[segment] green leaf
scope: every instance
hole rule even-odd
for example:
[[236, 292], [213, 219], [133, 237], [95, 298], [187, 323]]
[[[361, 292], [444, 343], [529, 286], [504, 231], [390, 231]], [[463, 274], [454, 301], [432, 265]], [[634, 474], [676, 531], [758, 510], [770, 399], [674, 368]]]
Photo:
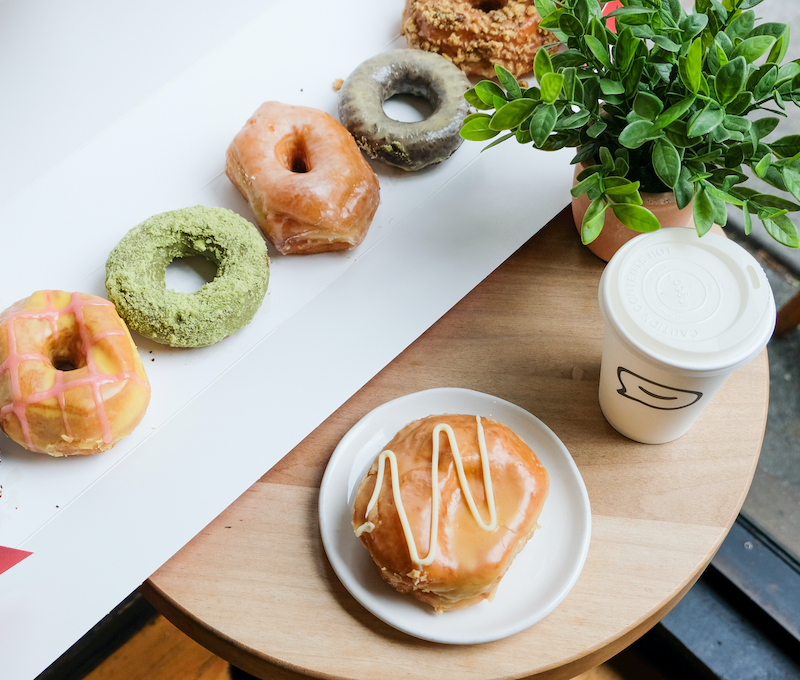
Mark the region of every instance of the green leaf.
[[552, 0], [536, 0], [536, 8], [538, 13], [541, 18], [546, 18], [550, 14], [556, 11], [556, 6]]
[[575, 97], [576, 83], [578, 82], [577, 69], [574, 67], [569, 67], [562, 70], [561, 72], [564, 76], [563, 91], [565, 99], [570, 102], [575, 102]]
[[522, 96], [525, 98], [529, 98], [535, 101], [539, 101], [541, 98], [541, 92], [539, 88], [534, 86], [528, 88], [523, 92]]
[[635, 149], [640, 147], [650, 139], [655, 130], [654, 124], [649, 121], [644, 120], [640, 120], [629, 124], [622, 131], [619, 136], [619, 143], [625, 147], [631, 149]]
[[565, 68], [571, 66], [578, 67], [586, 63], [586, 56], [583, 52], [573, 49], [568, 49], [563, 52], [559, 52], [552, 56], [551, 61], [554, 69]]
[[600, 197], [591, 202], [583, 218], [581, 228], [581, 239], [583, 244], [587, 245], [596, 239], [599, 235], [604, 225], [605, 211], [607, 205], [603, 199]]
[[721, 31], [716, 34], [714, 38], [714, 42], [723, 49], [727, 57], [726, 61], [729, 60], [734, 48], [734, 45], [731, 38], [724, 32]]
[[650, 15], [654, 14], [654, 10], [648, 8], [632, 6], [634, 7], [621, 7], [606, 15], [608, 17], [614, 17], [638, 15], [645, 14]]
[[541, 87], [542, 78], [548, 73], [552, 73], [554, 71], [551, 59], [547, 51], [548, 50], [541, 49], [536, 52], [534, 60], [534, 74]]
[[[632, 182], [623, 178], [606, 178], [605, 183], [605, 194], [616, 203], [622, 203], [634, 205], [642, 205], [642, 199], [639, 193], [640, 182]], [[609, 180], [620, 180], [613, 183]]]
[[679, 59], [679, 69], [680, 77], [687, 89], [696, 94], [699, 92], [701, 79], [701, 71], [703, 54], [702, 39], [697, 37], [692, 43], [685, 56]]
[[698, 235], [703, 236], [713, 227], [715, 210], [713, 203], [713, 199], [707, 194], [704, 187], [699, 186], [695, 193], [693, 205], [693, 217]]
[[510, 130], [520, 125], [533, 111], [538, 103], [530, 99], [523, 98], [514, 100], [506, 104], [493, 115], [489, 124], [489, 128], [497, 131]]
[[[617, 42], [614, 48], [614, 64], [619, 71], [623, 73], [627, 71], [633, 60], [636, 55], [636, 51], [641, 41], [635, 37], [629, 27], [625, 27], [618, 35]], [[636, 8], [620, 8], [623, 9], [638, 9]]]
[[729, 203], [733, 205], [739, 206], [743, 205], [743, 201], [709, 183], [704, 186], [705, 190], [712, 196], [720, 201]]
[[662, 128], [666, 127], [678, 119], [686, 113], [695, 101], [695, 97], [688, 97], [669, 107], [654, 120], [658, 128]]
[[731, 21], [724, 32], [732, 39], [743, 39], [747, 37], [754, 28], [755, 14], [751, 10], [740, 14]]
[[681, 165], [680, 154], [672, 143], [666, 139], [662, 138], [656, 140], [653, 145], [652, 160], [654, 170], [661, 181], [668, 187], [673, 188], [678, 182], [680, 175]]
[[595, 120], [592, 124], [587, 130], [587, 135], [592, 138], [595, 139], [604, 132], [607, 127], [607, 123], [602, 120]]
[[[729, 58], [724, 50], [716, 40], [715, 40], [712, 47], [709, 51], [708, 56], [710, 65], [712, 65], [712, 70], [717, 71], [723, 66], [729, 62]], [[712, 56], [716, 58], [716, 66], [714, 67], [711, 60]]]
[[583, 34], [584, 28], [580, 20], [575, 16], [566, 12], [559, 17], [559, 28], [561, 32], [570, 37], [578, 37]]
[[743, 92], [735, 98], [736, 99], [727, 106], [727, 112], [734, 115], [741, 115], [745, 113], [749, 107], [752, 101], [752, 94], [749, 92]]
[[601, 175], [595, 172], [577, 183], [570, 191], [571, 195], [576, 198], [586, 193], [593, 188], [598, 187]]
[[749, 203], [745, 202], [743, 208], [743, 214], [744, 230], [746, 235], [750, 235], [752, 228], [752, 219], [749, 210], [748, 204]]
[[660, 227], [658, 220], [652, 212], [642, 206], [630, 204], [613, 204], [612, 209], [617, 218], [627, 227], [638, 232], [648, 232], [658, 230]]
[[754, 99], [757, 101], [767, 98], [772, 92], [775, 87], [777, 80], [778, 71], [776, 66], [772, 64], [765, 64], [753, 72], [748, 79], [747, 84], [747, 88], [753, 92]]
[[785, 136], [769, 144], [771, 151], [781, 158], [790, 158], [800, 153], [800, 135], [795, 134], [786, 136]]
[[752, 63], [766, 53], [775, 44], [776, 40], [773, 36], [763, 35], [758, 35], [746, 39], [734, 48], [731, 58], [735, 58], [739, 56], [743, 56], [747, 63]]
[[610, 152], [608, 148], [604, 146], [600, 148], [599, 156], [600, 158], [602, 170], [607, 173], [613, 171], [614, 167], [614, 159]]
[[781, 170], [783, 179], [787, 189], [792, 195], [796, 199], [800, 200], [800, 171], [792, 166], [786, 166]]
[[545, 73], [540, 82], [541, 93], [542, 101], [548, 104], [553, 104], [558, 98], [562, 90], [564, 82], [564, 75], [560, 73]]
[[632, 97], [639, 87], [646, 62], [646, 57], [642, 56], [635, 59], [628, 73], [624, 76], [625, 94], [628, 97]]
[[476, 84], [474, 89], [478, 97], [484, 104], [494, 106], [494, 100], [496, 96], [505, 100], [505, 92], [495, 83], [493, 81], [483, 80]]
[[687, 134], [689, 138], [706, 135], [723, 122], [725, 112], [716, 103], [710, 102], [705, 108], [698, 112], [690, 119], [687, 129]]
[[512, 99], [519, 99], [522, 95], [522, 91], [517, 80], [512, 73], [497, 63], [494, 68], [499, 81]]
[[591, 114], [586, 110], [581, 110], [557, 121], [555, 129], [561, 130], [568, 129], [575, 129], [583, 126], [589, 119]]
[[530, 133], [529, 126], [522, 126], [516, 129], [515, 136], [516, 139], [519, 144], [530, 144], [532, 141], [532, 137]]
[[604, 95], [613, 95], [622, 94], [625, 92], [625, 88], [621, 82], [605, 78], [600, 78], [600, 88]]
[[652, 121], [663, 111], [664, 106], [660, 99], [653, 94], [643, 91], [639, 91], [634, 99], [633, 110], [642, 118]]
[[531, 118], [530, 127], [530, 132], [534, 142], [537, 147], [541, 147], [553, 131], [557, 117], [557, 112], [554, 104], [545, 104], [537, 109]]
[[750, 131], [752, 124], [750, 120], [742, 117], [730, 115], [725, 115], [724, 117], [723, 124], [726, 129], [746, 133]]
[[724, 105], [734, 100], [744, 87], [747, 75], [747, 65], [743, 56], [738, 56], [720, 68], [715, 81], [715, 86], [720, 103]]
[[482, 110], [487, 110], [495, 108], [491, 103], [487, 103], [481, 100], [477, 93], [475, 88], [472, 88], [466, 92], [465, 92], [464, 96], [466, 100], [469, 104], [475, 108]]
[[629, 163], [627, 158], [619, 154], [621, 150], [617, 150], [617, 157], [615, 161], [614, 171], [615, 175], [623, 177], [627, 176], [630, 168]]
[[688, 42], [694, 38], [705, 29], [708, 24], [708, 16], [701, 13], [696, 13], [685, 16], [679, 23], [679, 27], [682, 33], [682, 42]]
[[591, 144], [588, 144], [579, 148], [577, 152], [570, 162], [570, 164], [575, 164], [582, 163], [593, 158], [597, 150], [596, 142]]
[[489, 127], [490, 116], [483, 114], [476, 114], [478, 117], [465, 122], [460, 131], [460, 136], [465, 139], [472, 141], [484, 141], [495, 137], [499, 132], [490, 128]]
[[664, 50], [670, 52], [674, 53], [678, 53], [681, 49], [681, 45], [672, 41], [664, 35], [653, 35], [652, 42], [657, 45]]
[[686, 133], [687, 125], [682, 121], [678, 120], [663, 129], [667, 138], [678, 148], [689, 148], [698, 142], [689, 139]]
[[611, 69], [611, 62], [609, 52], [607, 47], [605, 47], [601, 41], [592, 35], [585, 35], [584, 40], [587, 46], [596, 59], [607, 69]]
[[771, 154], [768, 153], [763, 156], [753, 169], [759, 177], [763, 179], [766, 175], [767, 171], [771, 165], [772, 161]]
[[800, 75], [800, 64], [797, 59], [781, 66], [778, 71], [777, 80], [777, 84], [792, 80], [797, 76]]
[[778, 196], [760, 193], [756, 193], [750, 197], [750, 200], [759, 207], [770, 208], [774, 208], [778, 210], [795, 211], [800, 210], [800, 206], [796, 203]]
[[676, 202], [679, 209], [683, 209], [689, 205], [692, 202], [694, 194], [694, 185], [690, 180], [690, 172], [685, 167], [681, 169], [680, 178], [674, 188], [674, 192], [676, 197]]
[[800, 247], [800, 239], [798, 235], [797, 229], [791, 220], [785, 215], [780, 215], [772, 219], [761, 219], [767, 231], [775, 240], [784, 245], [794, 248]]

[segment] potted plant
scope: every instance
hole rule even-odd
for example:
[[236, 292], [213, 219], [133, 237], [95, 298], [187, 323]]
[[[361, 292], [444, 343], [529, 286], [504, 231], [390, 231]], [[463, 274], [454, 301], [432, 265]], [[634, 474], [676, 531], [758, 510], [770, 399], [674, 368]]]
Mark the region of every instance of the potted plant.
[[753, 8], [763, 0], [696, 0], [694, 12], [687, 15], [679, 0], [620, 0], [616, 9], [604, 16], [597, 0], [535, 0], [542, 27], [552, 32], [560, 42], [538, 51], [533, 65], [537, 86], [527, 87], [501, 66], [496, 68], [499, 84], [484, 79], [466, 93], [466, 98], [478, 111], [467, 118], [460, 133], [466, 140], [483, 141], [497, 137], [488, 147], [510, 138], [546, 151], [575, 147], [574, 165], [580, 164], [572, 194], [588, 206], [579, 222], [582, 241], [589, 245], [599, 236], [610, 214], [634, 232], [658, 230], [661, 222], [643, 203], [642, 194], [673, 193], [677, 207], [691, 215], [701, 237], [715, 225], [726, 225], [728, 204], [742, 208], [745, 231], [750, 234], [754, 214], [774, 239], [787, 246], [799, 247], [798, 231], [786, 213], [800, 210], [799, 203], [742, 185], [748, 178], [745, 167], [769, 186], [788, 192], [800, 202], [800, 135], [788, 135], [770, 142], [764, 139], [774, 131], [789, 102], [796, 105], [800, 94], [800, 60], [783, 63], [789, 40], [789, 26], [775, 22], [757, 25]]

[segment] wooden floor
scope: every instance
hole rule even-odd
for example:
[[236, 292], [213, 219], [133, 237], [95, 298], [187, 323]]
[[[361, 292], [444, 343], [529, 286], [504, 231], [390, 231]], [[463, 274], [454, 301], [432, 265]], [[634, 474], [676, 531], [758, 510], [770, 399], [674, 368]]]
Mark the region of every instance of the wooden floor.
[[[160, 615], [146, 625], [126, 643], [86, 676], [83, 680], [229, 680], [229, 664], [208, 651], [185, 635]], [[593, 670], [578, 676], [577, 680], [667, 680], [666, 676], [660, 674], [632, 652], [624, 652], [609, 662]]]

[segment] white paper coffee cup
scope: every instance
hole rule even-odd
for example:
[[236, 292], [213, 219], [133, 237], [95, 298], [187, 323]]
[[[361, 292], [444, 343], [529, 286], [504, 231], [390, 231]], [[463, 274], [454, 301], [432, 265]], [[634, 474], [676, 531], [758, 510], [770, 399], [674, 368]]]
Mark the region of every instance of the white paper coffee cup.
[[766, 345], [775, 327], [776, 309], [771, 287], [761, 266], [747, 251], [727, 238], [711, 233], [699, 238], [694, 230], [669, 228], [638, 236], [624, 245], [610, 260], [600, 280], [599, 301], [605, 327], [599, 394], [600, 407], [608, 422], [624, 436], [643, 443], [665, 443], [684, 435], [730, 374], [756, 357]]

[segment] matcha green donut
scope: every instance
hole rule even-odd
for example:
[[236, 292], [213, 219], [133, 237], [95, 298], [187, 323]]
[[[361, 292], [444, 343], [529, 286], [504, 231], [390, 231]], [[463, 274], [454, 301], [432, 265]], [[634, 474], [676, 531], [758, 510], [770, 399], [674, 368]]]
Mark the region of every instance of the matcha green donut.
[[[107, 259], [105, 284], [108, 296], [130, 328], [144, 336], [174, 347], [199, 347], [216, 343], [250, 322], [263, 301], [269, 278], [269, 260], [266, 245], [258, 229], [244, 218], [227, 209], [196, 206], [152, 216], [129, 231], [112, 251]], [[175, 258], [202, 256], [217, 266], [217, 276], [194, 293], [182, 293], [166, 288], [164, 271]]]

